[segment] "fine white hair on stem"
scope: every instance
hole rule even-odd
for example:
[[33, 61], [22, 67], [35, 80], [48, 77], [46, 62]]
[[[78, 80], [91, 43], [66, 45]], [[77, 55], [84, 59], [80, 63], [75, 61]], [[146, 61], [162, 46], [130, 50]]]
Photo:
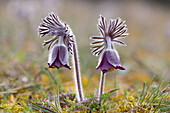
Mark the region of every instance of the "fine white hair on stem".
[[102, 99], [102, 95], [104, 91], [105, 79], [106, 74], [105, 73], [101, 71], [101, 75], [99, 87], [99, 107], [101, 105]]
[[81, 78], [80, 73], [80, 68], [78, 55], [77, 46], [75, 38], [74, 37], [73, 50], [72, 60], [74, 71], [74, 77], [76, 88], [76, 93], [78, 94], [77, 97], [78, 101], [83, 101], [84, 99], [83, 91], [82, 86]]

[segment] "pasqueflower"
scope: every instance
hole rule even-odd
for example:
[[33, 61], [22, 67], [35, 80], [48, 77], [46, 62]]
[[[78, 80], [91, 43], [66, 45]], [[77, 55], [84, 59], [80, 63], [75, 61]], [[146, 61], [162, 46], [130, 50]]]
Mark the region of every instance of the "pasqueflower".
[[74, 76], [76, 88], [77, 96], [77, 100], [79, 101], [83, 101], [84, 97], [81, 81], [80, 70], [78, 55], [77, 46], [76, 42], [75, 37], [72, 32], [68, 25], [66, 23], [62, 23], [59, 19], [58, 16], [53, 13], [49, 13], [49, 15], [43, 19], [42, 18], [43, 23], [41, 23], [38, 29], [38, 32], [41, 37], [46, 36], [54, 36], [51, 39], [44, 41], [43, 45], [49, 45], [48, 48], [48, 50], [50, 50], [49, 54], [48, 61], [49, 68], [58, 68], [65, 67], [69, 69], [71, 69], [69, 65], [68, 64], [69, 57], [69, 53], [72, 54], [72, 59], [74, 71]]
[[72, 43], [74, 42], [73, 39], [73, 35], [71, 35], [71, 31], [69, 27], [66, 23], [62, 23], [59, 19], [58, 16], [53, 13], [49, 13], [49, 15], [43, 19], [42, 18], [43, 23], [40, 24], [39, 29], [38, 27], [39, 32], [38, 32], [41, 37], [46, 36], [52, 36], [54, 37], [48, 40], [45, 40], [43, 44], [44, 46], [49, 44], [48, 49], [50, 50], [49, 55], [48, 62], [49, 68], [53, 68], [55, 67], [59, 69], [61, 67], [65, 67], [69, 69], [71, 69], [68, 64], [68, 61], [69, 57], [68, 53], [71, 53], [72, 55]]
[[51, 68], [58, 68], [59, 69], [61, 67], [65, 67], [69, 69], [71, 69], [69, 65], [68, 64], [68, 52], [66, 47], [64, 46], [66, 45], [54, 45], [56, 46], [52, 46], [54, 47], [50, 50], [48, 64], [50, 69]]
[[101, 75], [99, 87], [99, 92], [98, 94], [100, 98], [99, 99], [99, 106], [101, 106], [102, 100], [102, 95], [104, 91], [104, 85], [106, 72], [110, 72], [115, 70], [114, 69], [126, 70], [125, 69], [125, 68], [120, 65], [120, 61], [119, 56], [113, 44], [113, 43], [120, 44], [125, 46], [126, 44], [123, 42], [119, 40], [116, 40], [122, 37], [126, 37], [128, 34], [126, 33], [127, 29], [125, 24], [123, 23], [126, 21], [123, 21], [119, 18], [118, 18], [114, 20], [110, 20], [110, 23], [108, 28], [107, 29], [107, 24], [106, 19], [102, 16], [100, 16], [98, 27], [99, 31], [100, 29], [101, 36], [94, 36], [90, 38], [93, 40], [95, 40], [90, 44], [93, 45], [92, 50], [93, 48], [92, 53], [97, 56], [100, 55], [98, 66], [95, 68], [99, 69], [100, 67], [101, 71]]
[[93, 48], [92, 53], [97, 56], [101, 54], [101, 56], [99, 60], [98, 66], [95, 68], [99, 69], [100, 68], [102, 72], [106, 72], [113, 71], [115, 69], [125, 70], [125, 68], [120, 65], [120, 61], [119, 56], [113, 44], [115, 43], [118, 44], [126, 46], [124, 45], [127, 45], [123, 42], [117, 39], [125, 37], [129, 34], [126, 33], [127, 29], [125, 24], [124, 26], [124, 22], [126, 21], [123, 21], [119, 18], [118, 18], [114, 20], [110, 20], [110, 23], [108, 28], [107, 29], [107, 24], [106, 19], [102, 16], [100, 16], [98, 27], [101, 33], [101, 36], [92, 36], [91, 39], [94, 40], [94, 41], [90, 44], [93, 45], [92, 50]]

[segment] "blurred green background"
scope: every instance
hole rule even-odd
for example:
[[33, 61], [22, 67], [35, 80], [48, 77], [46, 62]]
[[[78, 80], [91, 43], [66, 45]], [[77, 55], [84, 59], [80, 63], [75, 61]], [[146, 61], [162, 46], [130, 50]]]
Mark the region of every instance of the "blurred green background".
[[[80, 57], [81, 70], [84, 86], [93, 86], [91, 90], [98, 87], [100, 76], [99, 78], [100, 71], [95, 69], [95, 68], [99, 59], [91, 54], [89, 37], [95, 35], [100, 35], [97, 26], [99, 15], [102, 14], [107, 20], [114, 19], [118, 17], [126, 21], [128, 29], [129, 36], [123, 40], [127, 45], [127, 47], [122, 47], [116, 46], [120, 56], [121, 65], [125, 67], [127, 71], [121, 71], [117, 70], [111, 73], [108, 73], [106, 83], [106, 88], [115, 88], [113, 81], [117, 80], [120, 87], [126, 87], [130, 85], [141, 83], [145, 81], [150, 81], [154, 75], [162, 76], [163, 75], [165, 79], [169, 79], [170, 67], [170, 4], [168, 0], [121, 0], [56, 0], [0, 0], [0, 79], [0, 83], [6, 83], [10, 84], [12, 80], [18, 79], [23, 74], [19, 68], [22, 68], [32, 75], [33, 79], [39, 72], [41, 66], [47, 67], [48, 52], [47, 47], [42, 47], [42, 43], [44, 39], [48, 39], [50, 37], [39, 38], [37, 31], [38, 26], [42, 22], [41, 19], [48, 15], [49, 12], [53, 12], [57, 13], [61, 20], [68, 23], [76, 37]], [[51, 70], [53, 75], [60, 76], [57, 80], [66, 84], [64, 84], [67, 89], [70, 85], [70, 80], [73, 81], [71, 71], [67, 71], [67, 69], [61, 69], [59, 70]], [[24, 84], [30, 81], [25, 77], [22, 81]], [[59, 72], [65, 73], [59, 75]], [[75, 83], [71, 82], [72, 86]], [[2, 87], [0, 91], [4, 90]]]

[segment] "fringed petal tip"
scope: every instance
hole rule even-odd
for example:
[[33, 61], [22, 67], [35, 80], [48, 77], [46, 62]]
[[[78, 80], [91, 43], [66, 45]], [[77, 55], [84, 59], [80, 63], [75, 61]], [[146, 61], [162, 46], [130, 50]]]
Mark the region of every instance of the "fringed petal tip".
[[120, 66], [116, 66], [115, 69], [126, 70], [124, 67]]
[[71, 67], [70, 66], [66, 64], [67, 65], [63, 65], [70, 70], [71, 70]]

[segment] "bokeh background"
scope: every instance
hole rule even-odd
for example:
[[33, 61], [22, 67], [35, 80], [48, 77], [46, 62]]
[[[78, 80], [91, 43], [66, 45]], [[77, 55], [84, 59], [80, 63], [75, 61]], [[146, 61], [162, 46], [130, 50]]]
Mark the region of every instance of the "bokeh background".
[[[0, 90], [4, 91], [10, 88], [21, 75], [22, 77], [18, 84], [23, 85], [28, 84], [31, 82], [28, 76], [25, 75], [22, 70], [30, 74], [34, 81], [44, 83], [44, 84], [49, 82], [48, 77], [41, 73], [40, 67], [47, 67], [48, 52], [47, 47], [43, 47], [42, 43], [44, 39], [48, 39], [50, 37], [41, 38], [38, 36], [37, 29], [40, 23], [42, 22], [41, 19], [48, 15], [49, 12], [53, 12], [57, 13], [61, 20], [68, 23], [76, 37], [79, 53], [83, 85], [86, 94], [98, 88], [100, 77], [100, 71], [95, 69], [95, 68], [99, 59], [91, 54], [90, 43], [89, 37], [95, 35], [100, 35], [97, 27], [98, 19], [100, 14], [106, 17], [107, 21], [120, 17], [121, 19], [126, 20], [129, 36], [122, 40], [127, 44], [127, 47], [120, 46], [116, 46], [120, 56], [122, 66], [126, 67], [126, 71], [117, 70], [111, 73], [108, 73], [106, 79], [106, 90], [117, 87], [126, 88], [134, 85], [135, 87], [140, 86], [144, 81], [149, 82], [154, 75], [161, 77], [162, 75], [165, 80], [169, 80], [170, 66], [170, 4], [168, 0], [85, 0], [19, 0], [0, 0]], [[61, 85], [61, 87], [68, 91], [70, 86], [74, 87], [73, 72], [66, 69], [50, 69], [50, 70], [55, 78]]]

